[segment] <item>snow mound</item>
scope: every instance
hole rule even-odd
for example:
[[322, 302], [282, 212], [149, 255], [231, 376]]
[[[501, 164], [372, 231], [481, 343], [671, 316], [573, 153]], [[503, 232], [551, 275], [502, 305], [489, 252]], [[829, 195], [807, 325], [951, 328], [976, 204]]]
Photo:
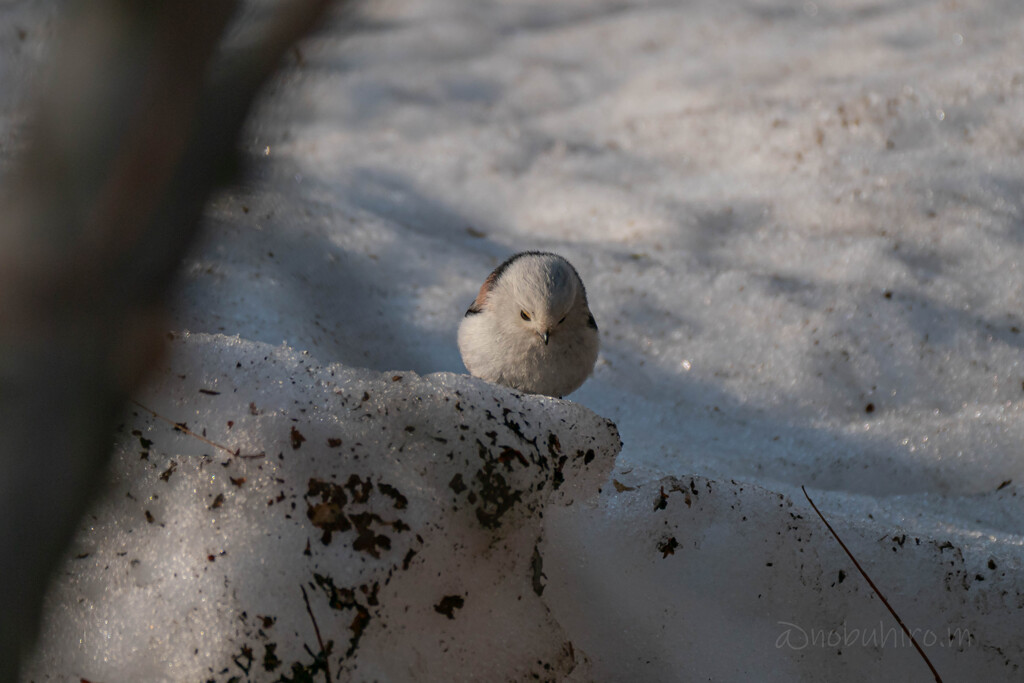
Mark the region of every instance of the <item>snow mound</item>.
[[586, 662], [542, 602], [546, 581], [541, 544], [545, 511], [595, 500], [621, 446], [614, 424], [573, 403], [518, 393], [447, 372], [423, 377], [407, 372], [382, 373], [317, 364], [308, 354], [233, 337], [186, 333], [173, 340], [168, 363], [119, 429], [107, 492], [84, 526], [49, 597], [41, 648], [26, 674], [32, 680], [79, 678], [98, 681], [302, 680], [323, 670], [361, 680], [415, 681], [444, 670], [452, 679], [563, 678], [585, 672]]
[[[614, 479], [604, 491], [592, 515], [554, 509], [547, 515], [544, 554], [550, 585], [546, 597], [556, 619], [591, 658], [591, 676], [600, 681], [744, 680], [781, 681], [863, 680], [930, 680], [926, 664], [800, 493], [793, 497], [752, 484], [693, 476], [634, 485]], [[1007, 680], [1016, 675], [1024, 652], [1019, 636], [1024, 626], [1024, 596], [1019, 589], [1020, 552], [995, 538], [964, 539], [954, 527], [936, 536], [916, 535], [873, 519], [825, 508], [830, 522], [901, 616], [945, 680]]]

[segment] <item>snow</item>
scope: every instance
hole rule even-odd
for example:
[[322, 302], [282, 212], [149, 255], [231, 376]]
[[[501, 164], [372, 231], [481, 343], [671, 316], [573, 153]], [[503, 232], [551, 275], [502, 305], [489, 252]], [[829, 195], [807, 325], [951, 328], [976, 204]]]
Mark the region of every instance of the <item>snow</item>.
[[[78, 643], [47, 652], [39, 677], [65, 671], [90, 680], [225, 680], [244, 673], [256, 681], [301, 671], [316, 672], [317, 627], [332, 651], [331, 671], [360, 679], [413, 680], [458, 662], [462, 677], [478, 679], [572, 671], [578, 664], [564, 652], [567, 639], [540, 599], [544, 581], [540, 565], [532, 565], [544, 510], [595, 497], [611, 467], [620, 444], [614, 426], [576, 403], [522, 396], [444, 372], [422, 378], [410, 373], [387, 375], [314, 362], [307, 354], [233, 337], [185, 334], [171, 343], [170, 361], [160, 372], [170, 380], [134, 409], [122, 427], [107, 500], [92, 515], [71, 552], [68, 571], [56, 585], [44, 643]], [[186, 417], [185, 429], [202, 431], [209, 442], [179, 431], [153, 414]], [[510, 638], [508, 623], [536, 625]], [[317, 626], [304, 608], [308, 598]]]
[[[321, 628], [336, 642], [331, 672], [358, 665], [358, 678], [392, 680], [541, 676], [585, 680], [805, 680], [922, 679], [930, 674], [910, 646], [883, 640], [895, 624], [799, 492], [803, 484], [949, 680], [1009, 680], [1021, 674], [1023, 614], [1023, 438], [1024, 74], [1019, 57], [1024, 7], [1015, 2], [748, 1], [734, 2], [376, 0], [347, 34], [338, 20], [305, 43], [270, 89], [243, 137], [251, 173], [208, 207], [208, 231], [185, 264], [172, 312], [171, 356], [138, 400], [159, 413], [268, 459], [235, 460], [133, 408], [117, 440], [110, 490], [85, 525], [50, 598], [43, 640], [28, 679], [172, 680], [243, 675], [231, 656], [275, 638], [286, 666], [317, 650], [298, 587], [305, 579]], [[447, 508], [452, 469], [415, 469], [388, 446], [406, 425], [390, 419], [374, 453], [330, 465], [326, 439], [365, 428], [342, 411], [334, 387], [372, 387], [376, 408], [461, 391], [477, 406], [502, 405], [529, 414], [536, 433], [556, 433], [565, 452], [593, 438], [598, 470], [580, 474], [573, 505], [540, 496], [497, 536]], [[581, 272], [603, 338], [594, 378], [564, 402], [521, 396], [462, 377], [454, 330], [485, 275], [510, 253], [529, 248], [557, 251]], [[302, 505], [311, 472], [346, 480], [354, 467], [375, 481], [400, 481], [416, 524], [441, 526], [423, 547], [443, 569], [441, 577], [413, 568], [392, 583], [378, 619], [354, 657], [340, 663], [351, 614], [332, 614], [308, 564], [331, 561], [339, 586], [372, 585], [408, 546], [397, 547], [381, 562], [336, 544], [302, 556], [310, 532]], [[34, 30], [25, 49], [7, 35], [1, 74], [23, 75], [40, 51]], [[284, 476], [298, 511], [287, 522], [264, 509], [274, 476]], [[3, 95], [3, 149], [16, 144], [20, 109]], [[473, 596], [451, 620], [431, 608], [445, 591]], [[423, 413], [423, 430], [451, 431], [453, 416], [437, 405]], [[794, 637], [815, 632], [857, 637], [796, 647]], [[533, 548], [543, 559], [544, 591], [532, 590]], [[308, 440], [294, 452], [286, 436], [292, 423]], [[273, 613], [278, 621], [261, 636], [254, 615]], [[603, 424], [586, 409], [617, 424], [622, 452]], [[145, 462], [135, 428], [156, 444]], [[221, 481], [238, 471], [249, 488]], [[408, 438], [428, 457], [419, 429]], [[475, 439], [492, 428], [470, 420]]]

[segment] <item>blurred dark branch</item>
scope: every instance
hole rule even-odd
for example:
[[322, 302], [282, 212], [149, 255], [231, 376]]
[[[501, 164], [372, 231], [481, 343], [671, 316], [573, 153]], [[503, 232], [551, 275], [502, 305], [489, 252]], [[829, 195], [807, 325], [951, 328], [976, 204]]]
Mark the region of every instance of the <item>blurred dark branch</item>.
[[224, 34], [238, 6], [234, 0], [85, 0], [67, 18], [49, 79], [31, 126], [29, 151], [8, 177], [0, 205], [0, 581], [0, 681], [12, 680], [34, 639], [45, 586], [106, 468], [112, 427], [130, 389], [139, 383], [161, 350], [162, 303], [180, 261], [198, 230], [203, 205], [213, 190], [232, 176], [238, 134], [259, 88], [294, 42], [311, 29], [331, 0], [293, 0], [283, 4], [242, 49], [227, 53]]

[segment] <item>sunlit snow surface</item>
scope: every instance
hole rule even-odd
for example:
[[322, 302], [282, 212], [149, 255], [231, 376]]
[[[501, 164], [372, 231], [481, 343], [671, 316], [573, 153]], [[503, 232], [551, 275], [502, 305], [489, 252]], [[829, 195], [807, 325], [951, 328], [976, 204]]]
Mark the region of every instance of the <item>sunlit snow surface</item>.
[[[805, 485], [911, 628], [946, 680], [1011, 680], [1024, 664], [1024, 512], [1021, 508], [1024, 428], [1024, 61], [1024, 5], [1015, 1], [808, 2], [396, 1], [371, 2], [349, 36], [334, 22], [295, 52], [243, 137], [250, 175], [209, 207], [209, 231], [185, 265], [173, 312], [171, 354], [139, 400], [176, 421], [273, 457], [222, 466], [226, 456], [135, 409], [118, 437], [112, 491], [84, 529], [51, 596], [43, 646], [29, 673], [36, 680], [226, 680], [246, 673], [236, 660], [243, 644], [254, 649], [253, 680], [273, 679], [317, 646], [298, 585], [308, 537], [307, 481], [292, 481], [293, 523], [232, 509], [235, 497], [265, 507], [246, 486], [264, 485], [300, 458], [329, 459], [328, 431], [360, 429], [330, 397], [324, 373], [379, 387], [406, 373], [422, 391], [472, 391], [481, 405], [492, 399], [477, 382], [430, 373], [463, 371], [454, 340], [458, 322], [486, 274], [510, 253], [527, 248], [557, 251], [574, 263], [586, 284], [604, 344], [594, 377], [570, 398], [616, 423], [624, 445], [609, 474], [572, 505], [544, 502], [543, 516], [525, 513], [506, 546], [458, 516], [421, 514], [474, 540], [442, 574], [403, 584], [421, 611], [373, 621], [359, 650], [345, 658], [352, 610], [329, 615], [324, 587], [305, 583], [334, 645], [331, 668], [360, 680], [448, 680], [493, 674], [605, 680], [930, 680], [926, 667], [807, 504], [798, 487]], [[603, 421], [555, 402], [494, 392], [499, 401], [552, 416], [535, 428], [562, 436], [559, 420], [571, 414], [600, 432]], [[359, 476], [417, 486], [386, 440], [365, 454]], [[386, 570], [358, 555], [331, 555], [346, 587], [371, 586]], [[432, 610], [441, 582], [488, 601], [446, 615]], [[201, 394], [190, 369], [221, 364], [231, 397]], [[275, 392], [272, 382], [283, 382], [272, 422], [238, 410]], [[148, 522], [126, 494], [159, 495]], [[268, 673], [262, 659], [266, 642], [279, 643], [282, 666]], [[317, 437], [291, 450], [290, 419]], [[544, 591], [533, 591], [534, 548], [543, 561]], [[154, 523], [178, 530], [166, 545], [153, 541]], [[258, 618], [273, 607], [277, 621], [260, 636]], [[452, 429], [440, 410], [429, 414], [432, 428]], [[155, 444], [141, 467], [139, 435]], [[422, 501], [440, 480], [427, 471]], [[179, 466], [166, 482], [158, 478], [172, 458]], [[222, 558], [229, 536], [246, 540]], [[509, 649], [491, 652], [501, 631]]]

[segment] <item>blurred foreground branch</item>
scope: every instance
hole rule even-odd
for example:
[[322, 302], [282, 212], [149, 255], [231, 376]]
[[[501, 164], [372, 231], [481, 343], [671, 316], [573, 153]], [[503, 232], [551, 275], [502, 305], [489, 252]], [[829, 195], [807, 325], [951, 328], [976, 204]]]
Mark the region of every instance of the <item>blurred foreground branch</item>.
[[227, 53], [224, 34], [238, 6], [234, 0], [86, 0], [66, 20], [49, 80], [33, 121], [29, 151], [8, 177], [0, 203], [0, 594], [0, 681], [12, 680], [35, 637], [43, 594], [50, 576], [105, 470], [113, 423], [127, 396], [161, 352], [162, 303], [179, 263], [197, 231], [202, 208], [210, 193], [232, 174], [237, 136], [259, 87], [294, 42], [312, 28], [331, 0], [295, 0], [282, 4], [243, 48]]

